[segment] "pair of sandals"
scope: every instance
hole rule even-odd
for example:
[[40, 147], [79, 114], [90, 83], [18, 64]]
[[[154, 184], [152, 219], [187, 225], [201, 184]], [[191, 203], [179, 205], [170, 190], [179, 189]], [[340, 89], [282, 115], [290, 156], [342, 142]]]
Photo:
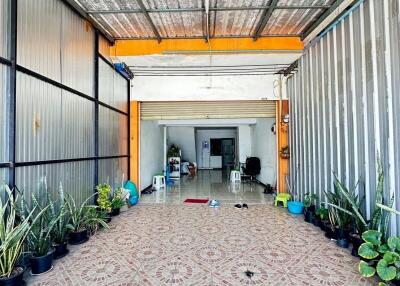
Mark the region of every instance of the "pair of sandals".
[[235, 207], [238, 208], [244, 208], [248, 209], [248, 205], [245, 203], [243, 204], [236, 204]]

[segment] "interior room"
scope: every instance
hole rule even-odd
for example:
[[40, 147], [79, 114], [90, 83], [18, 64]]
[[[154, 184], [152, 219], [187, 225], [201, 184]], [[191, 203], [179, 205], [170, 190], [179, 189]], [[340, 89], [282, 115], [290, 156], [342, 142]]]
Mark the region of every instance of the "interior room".
[[400, 285], [400, 0], [101, 0], [0, 0], [0, 286], [111, 286], [188, 286], [298, 285], [303, 286], [389, 286]]

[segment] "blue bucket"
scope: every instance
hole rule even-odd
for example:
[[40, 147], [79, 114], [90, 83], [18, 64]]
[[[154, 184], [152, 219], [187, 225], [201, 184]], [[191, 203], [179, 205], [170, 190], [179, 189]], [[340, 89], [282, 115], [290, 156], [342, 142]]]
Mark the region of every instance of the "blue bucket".
[[287, 203], [288, 209], [288, 211], [293, 214], [302, 214], [304, 210], [304, 204], [302, 202], [296, 201], [290, 201]]

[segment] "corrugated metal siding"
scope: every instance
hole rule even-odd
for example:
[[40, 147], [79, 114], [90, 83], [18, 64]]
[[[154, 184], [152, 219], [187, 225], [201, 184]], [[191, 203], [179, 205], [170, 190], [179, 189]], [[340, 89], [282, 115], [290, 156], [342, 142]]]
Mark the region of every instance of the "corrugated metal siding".
[[17, 54], [18, 64], [28, 68], [57, 81], [61, 81], [61, 59], [60, 55], [61, 47], [61, 37], [62, 5], [61, 1], [47, 0], [36, 1], [28, 0], [18, 0], [18, 19], [17, 23], [18, 31], [18, 41], [17, 45], [18, 49]]
[[62, 77], [62, 83], [86, 94], [93, 97], [94, 77], [94, 33], [89, 23], [85, 21], [77, 15], [70, 9], [64, 7], [62, 11], [62, 35], [61, 39]]
[[99, 53], [106, 58], [111, 62], [112, 62], [110, 51], [110, 46], [111, 46], [107, 39], [106, 40], [103, 36], [99, 35]]
[[43, 160], [89, 157], [94, 155], [93, 147], [93, 143], [94, 126], [93, 122], [94, 114], [94, 103], [69, 92], [62, 91], [58, 88], [24, 74], [18, 73], [17, 80], [17, 138], [16, 159], [20, 162]]
[[8, 0], [2, 0], [0, 3], [0, 56], [4, 58], [8, 58], [8, 43], [9, 43], [8, 39], [9, 23], [10, 18], [9, 20], [10, 10], [9, 12], [10, 5], [10, 1]]
[[100, 156], [127, 155], [127, 122], [128, 118], [124, 115], [108, 109], [104, 107], [100, 106], [99, 109], [99, 150]]
[[215, 101], [191, 102], [192, 101], [182, 102], [141, 102], [141, 119], [144, 120], [180, 119], [206, 119], [241, 118], [270, 118], [276, 116], [275, 111], [276, 105], [275, 101], [225, 101], [221, 102]]
[[8, 147], [7, 141], [6, 143], [7, 137], [7, 130], [5, 122], [6, 122], [6, 118], [7, 114], [6, 110], [7, 106], [7, 86], [6, 84], [8, 76], [8, 72], [9, 68], [7, 66], [0, 64], [0, 146], [2, 146], [0, 150], [0, 162], [6, 162], [8, 158], [7, 154], [8, 150], [7, 145]]
[[128, 172], [128, 158], [121, 158], [119, 159], [107, 159], [99, 161], [99, 182], [104, 183], [109, 183], [113, 188], [122, 187], [122, 182], [127, 180]]
[[[292, 146], [290, 167], [292, 184], [301, 197], [309, 190], [323, 198], [323, 190], [331, 191], [333, 187], [332, 171], [338, 174], [340, 178], [349, 185], [355, 185], [359, 179], [359, 194], [365, 199], [366, 205], [365, 213], [369, 217], [374, 206], [376, 182], [376, 162], [378, 153], [383, 165], [385, 176], [385, 197], [387, 201], [394, 192], [398, 209], [400, 206], [399, 192], [394, 191], [400, 187], [400, 176], [399, 172], [400, 152], [399, 144], [400, 134], [400, 100], [395, 91], [399, 90], [400, 74], [399, 42], [400, 20], [398, 0], [366, 1], [316, 43], [307, 49], [299, 64], [299, 71], [287, 81], [291, 107], [291, 121], [290, 132]], [[398, 232], [400, 224], [399, 218], [392, 216], [392, 232]]]
[[93, 194], [93, 185], [94, 163], [93, 161], [86, 162], [77, 162], [58, 164], [45, 165], [16, 168], [16, 185], [20, 191], [23, 191], [29, 203], [32, 192], [36, 192], [40, 187], [42, 181], [46, 176], [47, 180], [47, 184], [50, 191], [55, 194], [57, 193], [60, 181], [62, 183], [64, 192], [68, 193], [74, 197], [77, 203], [81, 203], [88, 197]]
[[120, 110], [127, 112], [127, 86], [128, 81], [119, 74], [111, 67], [101, 59], [99, 61], [99, 100]]

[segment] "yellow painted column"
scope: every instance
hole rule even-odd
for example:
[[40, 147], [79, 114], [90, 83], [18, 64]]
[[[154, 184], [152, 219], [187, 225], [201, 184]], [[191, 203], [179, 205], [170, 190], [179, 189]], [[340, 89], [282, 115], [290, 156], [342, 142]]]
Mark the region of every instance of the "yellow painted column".
[[140, 134], [140, 102], [136, 101], [131, 101], [130, 106], [131, 110], [130, 115], [130, 169], [130, 177], [132, 182], [134, 182], [138, 190], [140, 190], [139, 173], [139, 168], [140, 158], [139, 154]]

